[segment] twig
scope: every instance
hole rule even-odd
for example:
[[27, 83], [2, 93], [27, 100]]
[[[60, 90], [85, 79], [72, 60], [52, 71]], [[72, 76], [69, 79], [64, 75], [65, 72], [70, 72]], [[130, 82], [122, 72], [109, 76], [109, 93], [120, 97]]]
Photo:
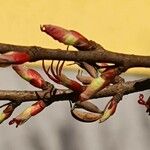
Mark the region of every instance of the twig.
[[31, 58], [30, 62], [34, 62], [40, 60], [60, 60], [73, 61], [77, 61], [82, 62], [80, 61], [89, 62], [104, 62], [117, 64], [121, 66], [125, 66], [126, 68], [139, 67], [150, 67], [150, 56], [146, 56], [134, 55], [124, 54], [112, 52], [106, 50], [97, 44], [97, 49], [93, 51], [84, 51], [66, 51], [59, 49], [52, 49], [44, 48], [36, 46], [23, 46], [7, 44], [0, 43], [0, 53], [4, 53], [10, 51], [24, 51], [28, 52]]
[[[44, 93], [48, 91], [26, 91], [4, 90], [0, 90], [0, 100], [5, 100], [23, 102], [35, 101], [39, 100], [36, 93], [38, 93], [39, 96], [42, 97], [45, 96], [45, 97], [47, 100], [52, 101], [62, 101], [71, 100], [74, 102], [78, 100], [74, 99], [74, 97], [75, 93], [70, 90], [68, 90], [61, 94], [55, 95], [50, 97], [50, 96], [48, 93], [46, 96], [44, 95], [46, 94]], [[148, 90], [150, 89], [150, 78], [146, 79], [132, 81], [129, 81], [124, 83], [124, 82], [109, 86], [98, 92], [93, 98], [99, 98], [113, 96], [117, 94], [119, 90], [123, 91], [123, 95], [131, 94], [132, 93], [141, 91]]]

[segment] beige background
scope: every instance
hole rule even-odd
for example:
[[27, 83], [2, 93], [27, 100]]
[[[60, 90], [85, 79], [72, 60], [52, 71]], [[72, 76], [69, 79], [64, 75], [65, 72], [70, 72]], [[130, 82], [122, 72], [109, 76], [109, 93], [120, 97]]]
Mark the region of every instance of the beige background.
[[[0, 27], [0, 42], [24, 45], [37, 45], [45, 47], [54, 48], [65, 48], [65, 46], [53, 40], [43, 33], [41, 33], [39, 28], [40, 24], [48, 23], [57, 25], [62, 26], [69, 29], [73, 29], [78, 31], [83, 34], [88, 38], [96, 41], [103, 45], [107, 49], [114, 51], [119, 52], [134, 54], [146, 55], [150, 55], [150, 46], [149, 42], [150, 36], [150, 1], [148, 0], [94, 0], [4, 0], [6, 1], [0, 0], [0, 18], [1, 22]], [[150, 71], [147, 69], [136, 69], [136, 73], [140, 73], [149, 75]]]

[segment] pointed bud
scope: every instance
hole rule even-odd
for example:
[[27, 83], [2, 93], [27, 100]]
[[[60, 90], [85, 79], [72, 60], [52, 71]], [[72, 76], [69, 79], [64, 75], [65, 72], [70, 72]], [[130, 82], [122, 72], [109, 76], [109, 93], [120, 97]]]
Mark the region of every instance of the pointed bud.
[[79, 121], [84, 122], [88, 122], [86, 123], [90, 122], [88, 123], [92, 122], [97, 121], [99, 118], [100, 120], [101, 114], [97, 113], [86, 112], [80, 111], [76, 109], [72, 109], [74, 110], [71, 110], [71, 113], [74, 118]]
[[117, 106], [118, 103], [113, 97], [107, 104], [105, 108], [102, 116], [99, 121], [100, 123], [105, 121], [111, 116], [115, 113]]
[[28, 55], [27, 52], [22, 52], [14, 51], [10, 51], [12, 52], [8, 52], [0, 55], [0, 67], [3, 67], [8, 66], [12, 64], [21, 64], [29, 61], [30, 59], [29, 53]]
[[86, 87], [85, 91], [83, 91], [80, 95], [80, 101], [85, 101], [89, 99], [95, 94], [99, 91], [101, 90], [111, 83], [116, 76], [120, 74], [119, 73], [118, 68], [112, 68], [110, 69], [110, 68], [108, 69], [102, 73], [100, 77], [94, 78], [90, 84]]
[[81, 85], [77, 82], [74, 80], [69, 79], [66, 75], [62, 74], [61, 75], [60, 77], [59, 77], [62, 83], [61, 84], [76, 92], [80, 92], [84, 90], [83, 89], [82, 85]]
[[107, 81], [107, 82], [111, 82], [117, 75], [119, 75], [120, 72], [119, 72], [118, 68], [110, 68], [106, 69], [102, 74], [101, 77]]
[[50, 25], [51, 24], [47, 25], [41, 25], [41, 31], [45, 32], [46, 33], [56, 40], [57, 40], [62, 43], [66, 45], [71, 45], [75, 47], [80, 50], [87, 50], [91, 48], [91, 44], [90, 43], [84, 36], [77, 32], [72, 30], [68, 30], [58, 26]]
[[105, 71], [104, 72], [100, 77], [94, 78], [90, 84], [86, 87], [85, 91], [83, 91], [80, 95], [80, 101], [85, 101], [89, 99], [95, 94], [99, 91], [106, 87], [106, 86], [110, 84], [115, 77], [116, 76], [118, 75], [118, 71], [117, 68], [112, 68], [114, 69], [109, 69]]
[[103, 78], [99, 77], [98, 78], [94, 78], [90, 84], [86, 87], [85, 91], [83, 91], [80, 95], [80, 101], [85, 101], [89, 99], [96, 93], [103, 88], [105, 84], [105, 80]]
[[28, 68], [22, 65], [13, 65], [12, 67], [18, 74], [19, 75], [25, 80], [27, 81], [32, 85], [38, 88], [44, 89], [46, 87], [46, 83], [45, 81], [40, 74], [36, 71], [32, 69], [28, 69]]
[[10, 103], [12, 104], [8, 104], [7, 107], [3, 110], [4, 111], [0, 113], [0, 124], [11, 116], [16, 107], [20, 105], [16, 103]]
[[94, 67], [96, 66], [92, 66], [96, 64], [91, 64], [84, 62], [80, 62], [82, 63], [77, 63], [80, 67], [87, 71], [91, 77], [95, 78], [98, 77], [98, 70]]
[[18, 127], [18, 126], [23, 124], [24, 123], [33, 116], [41, 112], [46, 106], [46, 105], [43, 100], [41, 100], [37, 102], [36, 103], [29, 107], [20, 114], [15, 118], [12, 119], [9, 123], [9, 125], [11, 125], [15, 123], [16, 123], [16, 127]]
[[94, 104], [89, 101], [85, 101], [83, 102], [77, 101], [74, 106], [76, 108], [81, 108], [87, 111], [89, 111], [95, 113], [101, 113], [102, 111]]

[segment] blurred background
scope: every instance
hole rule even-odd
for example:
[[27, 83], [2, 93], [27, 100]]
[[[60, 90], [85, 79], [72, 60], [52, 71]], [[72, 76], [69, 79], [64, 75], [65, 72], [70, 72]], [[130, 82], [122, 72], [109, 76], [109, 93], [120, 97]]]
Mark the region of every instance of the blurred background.
[[[50, 48], [58, 48], [67, 49], [64, 45], [59, 43], [40, 31], [40, 24], [52, 24], [61, 26], [68, 29], [74, 29], [84, 35], [88, 38], [97, 42], [107, 49], [116, 52], [144, 55], [150, 55], [150, 47], [149, 43], [150, 35], [150, 23], [149, 19], [150, 15], [150, 0], [141, 1], [143, 0], [102, 0], [98, 1], [86, 0], [78, 0], [74, 1], [68, 0], [59, 0], [55, 1], [51, 0], [26, 0], [22, 1], [18, 0], [10, 0], [4, 1], [0, 0], [0, 17], [1, 21], [0, 30], [0, 42], [5, 43], [23, 45], [35, 45]], [[0, 126], [0, 149], [5, 150], [54, 150], [98, 150], [102, 149], [107, 150], [125, 150], [129, 149], [144, 150], [149, 150], [150, 145], [149, 141], [150, 137], [150, 119], [145, 112], [145, 109], [138, 105], [137, 100], [140, 93], [136, 93], [124, 97], [123, 101], [119, 105], [116, 114], [107, 121], [102, 124], [98, 124], [98, 122], [89, 124], [76, 121], [71, 117], [68, 102], [61, 102], [53, 104], [37, 116], [33, 118], [22, 126], [16, 129], [15, 126], [8, 126], [8, 120]], [[17, 76], [11, 68], [2, 68], [0, 71], [0, 89], [11, 90], [35, 90], [35, 89]], [[150, 77], [150, 69], [136, 68], [138, 69], [133, 69], [122, 75], [126, 81], [149, 77]], [[75, 77], [76, 73], [76, 66], [74, 66], [64, 72], [71, 77]], [[36, 69], [46, 78], [40, 66], [40, 62], [35, 63], [30, 66]], [[104, 98], [93, 101], [100, 107], [103, 107], [106, 102]], [[12, 117], [14, 117], [26, 107], [31, 104], [28, 103], [17, 109], [17, 110]], [[145, 95], [145, 99], [147, 99], [150, 93], [148, 89], [147, 91], [141, 92]]]

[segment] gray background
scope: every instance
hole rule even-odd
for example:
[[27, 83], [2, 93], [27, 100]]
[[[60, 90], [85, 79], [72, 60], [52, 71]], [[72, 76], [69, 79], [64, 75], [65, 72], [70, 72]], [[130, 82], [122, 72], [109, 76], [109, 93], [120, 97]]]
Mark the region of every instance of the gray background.
[[[17, 128], [14, 126], [9, 126], [7, 121], [0, 125], [0, 150], [85, 150], [121, 150], [128, 150], [132, 149], [141, 150], [149, 150], [150, 144], [150, 117], [145, 113], [145, 109], [137, 103], [139, 93], [124, 96], [123, 101], [120, 102], [119, 106], [115, 115], [105, 122], [101, 124], [97, 122], [93, 123], [82, 123], [77, 121], [71, 117], [69, 110], [69, 102], [57, 102], [53, 104], [47, 108], [37, 116], [31, 119], [23, 125]], [[0, 72], [0, 89], [19, 90], [34, 90], [34, 88], [28, 84], [19, 77], [14, 73], [11, 68], [2, 68]], [[128, 75], [122, 76], [127, 80], [133, 80], [145, 77], [144, 76]], [[16, 116], [19, 113], [26, 107], [32, 103], [27, 103], [18, 108], [15, 112], [11, 118]], [[100, 101], [99, 99], [93, 101], [100, 107], [103, 107], [106, 102], [103, 97]], [[150, 91], [139, 92], [145, 94], [145, 99], [147, 99], [149, 95]], [[68, 76], [75, 76], [75, 72], [71, 71], [67, 71]], [[42, 70], [39, 69], [37, 70], [43, 74]], [[108, 100], [111, 98], [107, 98]]]

